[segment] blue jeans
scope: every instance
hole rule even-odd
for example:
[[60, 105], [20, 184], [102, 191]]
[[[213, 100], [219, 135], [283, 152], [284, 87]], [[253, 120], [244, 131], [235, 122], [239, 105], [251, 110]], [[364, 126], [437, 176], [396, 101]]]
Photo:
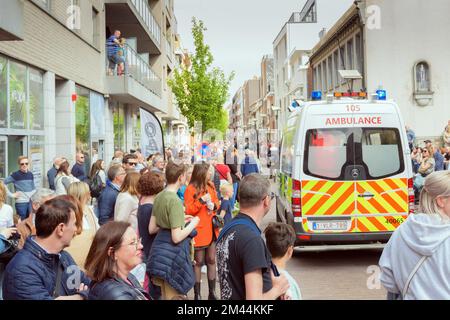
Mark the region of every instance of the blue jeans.
[[239, 183], [233, 183], [233, 195], [231, 201], [232, 210], [234, 210], [234, 208], [237, 196], [238, 184]]
[[27, 202], [29, 203], [17, 203], [15, 204], [16, 212], [20, 217], [22, 221], [28, 218], [29, 214], [31, 211], [31, 202]]

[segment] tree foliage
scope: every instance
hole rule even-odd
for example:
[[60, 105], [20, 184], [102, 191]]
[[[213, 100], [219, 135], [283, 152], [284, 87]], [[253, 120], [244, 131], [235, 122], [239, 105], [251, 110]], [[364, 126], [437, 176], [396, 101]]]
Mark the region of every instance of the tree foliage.
[[195, 49], [195, 53], [190, 57], [192, 64], [190, 68], [183, 68], [175, 70], [173, 79], [168, 81], [170, 87], [175, 95], [178, 102], [181, 113], [187, 118], [189, 127], [193, 127], [195, 121], [202, 121], [203, 133], [209, 129], [217, 129], [225, 133], [228, 125], [228, 116], [223, 107], [227, 100], [230, 83], [234, 76], [233, 72], [227, 77], [220, 68], [212, 67], [213, 60], [213, 56], [208, 45], [204, 42], [204, 32], [207, 30], [204, 25], [203, 21], [192, 18], [192, 34], [194, 39]]

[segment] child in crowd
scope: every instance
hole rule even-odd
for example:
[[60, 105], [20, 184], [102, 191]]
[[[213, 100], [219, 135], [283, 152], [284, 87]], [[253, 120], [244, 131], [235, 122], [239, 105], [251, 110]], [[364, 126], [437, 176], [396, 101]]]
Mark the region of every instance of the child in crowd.
[[193, 170], [193, 166], [191, 165], [189, 165], [187, 170], [186, 183], [181, 186], [177, 193], [178, 196], [183, 203], [184, 206], [184, 195], [188, 185], [189, 185], [191, 178]]
[[233, 216], [232, 215], [232, 211], [233, 209], [231, 205], [231, 199], [233, 195], [233, 185], [229, 183], [225, 183], [220, 186], [220, 192], [222, 196], [221, 203], [219, 211], [220, 216], [224, 219], [225, 225], [232, 220]]
[[118, 56], [118, 68], [117, 72], [119, 76], [124, 75], [125, 69], [125, 64], [126, 60], [125, 53], [126, 40], [125, 38], [121, 38], [119, 42], [120, 42], [120, 46], [119, 46], [117, 54]]
[[272, 260], [280, 273], [285, 275], [288, 280], [290, 287], [286, 294], [287, 298], [293, 300], [302, 300], [302, 297], [300, 289], [294, 278], [285, 270], [287, 262], [291, 259], [293, 253], [296, 236], [293, 227], [287, 224], [281, 223], [271, 223], [264, 231], [266, 240], [266, 244], [272, 256]]

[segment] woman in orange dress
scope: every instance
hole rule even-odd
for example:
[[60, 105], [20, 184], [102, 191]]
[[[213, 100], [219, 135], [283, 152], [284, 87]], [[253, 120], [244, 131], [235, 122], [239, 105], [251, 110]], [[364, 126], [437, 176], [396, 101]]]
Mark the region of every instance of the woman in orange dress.
[[186, 214], [199, 217], [200, 221], [196, 229], [198, 233], [194, 239], [195, 245], [195, 265], [194, 267], [196, 279], [196, 283], [194, 289], [194, 300], [201, 300], [200, 292], [201, 272], [201, 268], [205, 261], [205, 255], [206, 257], [207, 272], [209, 291], [208, 300], [216, 300], [215, 290], [216, 276], [216, 264], [215, 260], [216, 252], [215, 241], [218, 235], [218, 230], [213, 229], [212, 219], [220, 205], [213, 182], [211, 180], [211, 166], [205, 162], [194, 166], [190, 183], [185, 192], [184, 198]]

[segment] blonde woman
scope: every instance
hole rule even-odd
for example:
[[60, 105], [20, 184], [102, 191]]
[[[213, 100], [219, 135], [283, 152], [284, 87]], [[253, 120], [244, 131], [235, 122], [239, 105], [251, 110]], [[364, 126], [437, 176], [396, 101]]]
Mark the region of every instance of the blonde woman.
[[9, 205], [5, 203], [7, 198], [7, 193], [5, 185], [0, 180], [0, 230], [11, 227], [14, 225], [13, 212], [13, 208]]
[[422, 155], [422, 161], [418, 170], [418, 171], [422, 176], [426, 176], [434, 172], [435, 168], [435, 160], [433, 156], [433, 148], [434, 147], [431, 146], [423, 148]]
[[134, 230], [136, 231], [138, 230], [137, 217], [137, 213], [139, 202], [138, 184], [140, 178], [140, 174], [136, 172], [129, 172], [126, 176], [121, 188], [115, 204], [114, 215], [114, 221], [122, 221], [129, 222]]
[[379, 263], [381, 268], [381, 282], [388, 292], [389, 297], [393, 298], [398, 297], [409, 300], [424, 299], [450, 300], [450, 265], [447, 261], [450, 261], [450, 171], [438, 171], [430, 174], [425, 180], [420, 196], [419, 213], [411, 215], [394, 233], [384, 250]]
[[83, 267], [92, 242], [96, 233], [99, 228], [98, 221], [94, 213], [92, 206], [90, 206], [91, 197], [89, 188], [87, 184], [83, 182], [74, 182], [68, 186], [68, 195], [79, 201], [82, 213], [82, 230], [72, 241], [70, 247], [65, 249], [71, 254], [78, 266]]

